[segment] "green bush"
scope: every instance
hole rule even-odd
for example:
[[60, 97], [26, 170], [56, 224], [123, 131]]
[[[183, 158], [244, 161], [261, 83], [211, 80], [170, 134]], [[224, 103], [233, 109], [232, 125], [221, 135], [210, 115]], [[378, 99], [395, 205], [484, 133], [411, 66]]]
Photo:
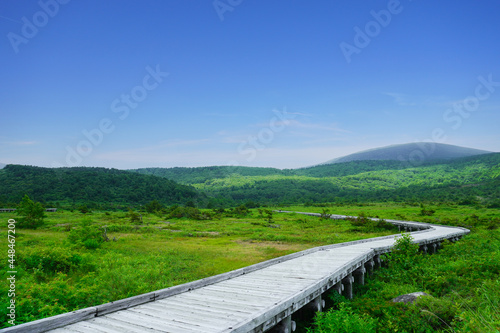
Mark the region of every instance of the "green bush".
[[397, 238], [395, 244], [390, 253], [386, 254], [386, 258], [389, 262], [389, 266], [405, 270], [413, 266], [418, 260], [420, 256], [419, 251], [419, 245], [413, 242], [413, 237], [408, 233], [402, 233], [400, 237]]
[[327, 312], [318, 312], [315, 319], [315, 325], [313, 329], [308, 329], [308, 333], [367, 333], [376, 332], [377, 323], [377, 319], [371, 317], [365, 314], [359, 314], [354, 312], [352, 308], [345, 303], [339, 303], [339, 310], [332, 309]]
[[82, 257], [78, 254], [68, 250], [67, 248], [57, 247], [52, 248], [44, 248], [36, 250], [36, 251], [30, 248], [24, 251], [19, 254], [19, 262], [28, 270], [38, 270], [47, 273], [63, 272], [68, 273], [72, 268], [76, 268], [82, 261]]
[[130, 207], [129, 210], [126, 216], [129, 218], [131, 223], [136, 224], [141, 224], [143, 223], [142, 219], [142, 215], [140, 213], [133, 211]]
[[100, 227], [91, 223], [90, 219], [84, 219], [76, 229], [72, 229], [68, 236], [68, 240], [73, 244], [86, 247], [88, 249], [96, 249], [104, 242], [103, 231]]

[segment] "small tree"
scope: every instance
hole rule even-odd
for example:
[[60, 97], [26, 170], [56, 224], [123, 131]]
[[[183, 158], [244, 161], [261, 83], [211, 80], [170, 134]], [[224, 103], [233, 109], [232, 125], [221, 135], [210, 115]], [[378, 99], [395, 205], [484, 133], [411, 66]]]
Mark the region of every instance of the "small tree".
[[133, 211], [130, 207], [127, 215], [130, 219], [131, 224], [132, 223], [141, 224], [143, 223], [142, 219], [142, 215], [141, 214], [134, 211]]
[[41, 203], [32, 201], [27, 194], [25, 195], [19, 204], [16, 213], [22, 217], [19, 222], [19, 227], [24, 228], [35, 229], [43, 225], [45, 216], [45, 210]]
[[164, 206], [156, 200], [154, 200], [149, 203], [145, 205], [145, 208], [148, 213], [152, 213], [159, 214], [165, 210]]
[[264, 213], [266, 214], [266, 218], [268, 223], [272, 223], [273, 221], [273, 212], [272, 210], [264, 209]]
[[321, 218], [324, 219], [329, 219], [331, 216], [329, 209], [324, 208], [322, 209]]

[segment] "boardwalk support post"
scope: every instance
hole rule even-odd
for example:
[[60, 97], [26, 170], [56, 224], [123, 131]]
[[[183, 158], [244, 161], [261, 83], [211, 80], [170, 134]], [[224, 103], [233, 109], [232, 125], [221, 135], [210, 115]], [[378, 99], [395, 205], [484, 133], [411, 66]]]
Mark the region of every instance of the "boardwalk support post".
[[270, 332], [273, 333], [290, 333], [295, 331], [296, 329], [296, 322], [291, 319], [291, 316], [289, 316], [285, 318], [273, 328]]
[[323, 300], [321, 295], [311, 301], [308, 305], [308, 307], [312, 309], [316, 312], [322, 312], [325, 306], [325, 301]]
[[372, 275], [374, 270], [375, 263], [373, 259], [365, 263], [365, 265], [367, 268], [367, 273], [370, 275]]
[[344, 286], [340, 280], [334, 287], [334, 288], [339, 294], [340, 296], [342, 293], [343, 290], [344, 292]]
[[348, 274], [342, 281], [345, 286], [345, 295], [348, 299], [352, 299], [353, 297], [353, 290], [352, 286], [354, 281], [354, 276], [353, 278], [352, 274]]
[[364, 285], [364, 278], [366, 271], [365, 267], [363, 266], [361, 266], [353, 272], [353, 275], [356, 276], [358, 284]]

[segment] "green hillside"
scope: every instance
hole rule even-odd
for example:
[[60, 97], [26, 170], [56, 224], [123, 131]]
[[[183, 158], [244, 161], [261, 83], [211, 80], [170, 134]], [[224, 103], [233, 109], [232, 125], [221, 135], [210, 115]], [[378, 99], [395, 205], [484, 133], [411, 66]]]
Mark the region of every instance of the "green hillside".
[[[316, 166], [302, 169], [284, 170], [265, 168], [219, 167], [153, 169], [156, 175], [168, 177], [177, 181], [192, 184], [210, 197], [212, 205], [235, 205], [247, 202], [286, 204], [291, 203], [389, 201], [430, 201], [479, 202], [489, 205], [495, 205], [500, 197], [499, 185], [500, 165], [500, 153], [496, 153], [445, 161], [431, 161], [419, 167], [405, 167], [402, 163], [395, 161], [360, 161]], [[148, 173], [147, 168], [140, 171]]]
[[295, 169], [283, 169], [258, 167], [226, 166], [192, 167], [156, 168], [143, 168], [130, 171], [142, 174], [152, 175], [169, 179], [182, 184], [200, 184], [217, 179], [222, 179], [237, 176], [251, 177], [264, 176], [307, 176], [320, 178], [333, 176], [337, 177], [351, 175], [370, 171], [399, 169], [404, 166], [398, 161], [369, 161], [358, 161], [334, 164], [320, 165], [305, 168]]
[[28, 194], [33, 200], [44, 202], [67, 204], [90, 204], [95, 203], [101, 205], [119, 204], [128, 205], [140, 205], [156, 200], [164, 204], [181, 204], [189, 201], [200, 202], [206, 199], [193, 187], [178, 184], [170, 180], [162, 178], [113, 169], [80, 167], [74, 168], [49, 168], [15, 165], [8, 165], [0, 171], [0, 203], [4, 206], [9, 206], [20, 201], [24, 194]]

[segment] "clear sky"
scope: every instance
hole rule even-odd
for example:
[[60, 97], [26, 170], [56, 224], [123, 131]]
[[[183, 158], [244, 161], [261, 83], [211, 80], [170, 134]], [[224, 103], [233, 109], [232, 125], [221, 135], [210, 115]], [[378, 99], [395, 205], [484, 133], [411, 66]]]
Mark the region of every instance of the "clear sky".
[[323, 0], [206, 0], [1, 0], [0, 8], [0, 162], [44, 166], [99, 166], [120, 168], [227, 165], [266, 166], [284, 168], [308, 166], [361, 150], [394, 144], [421, 141], [432, 141], [500, 152], [500, 1], [496, 0], [403, 0], [399, 1]]

